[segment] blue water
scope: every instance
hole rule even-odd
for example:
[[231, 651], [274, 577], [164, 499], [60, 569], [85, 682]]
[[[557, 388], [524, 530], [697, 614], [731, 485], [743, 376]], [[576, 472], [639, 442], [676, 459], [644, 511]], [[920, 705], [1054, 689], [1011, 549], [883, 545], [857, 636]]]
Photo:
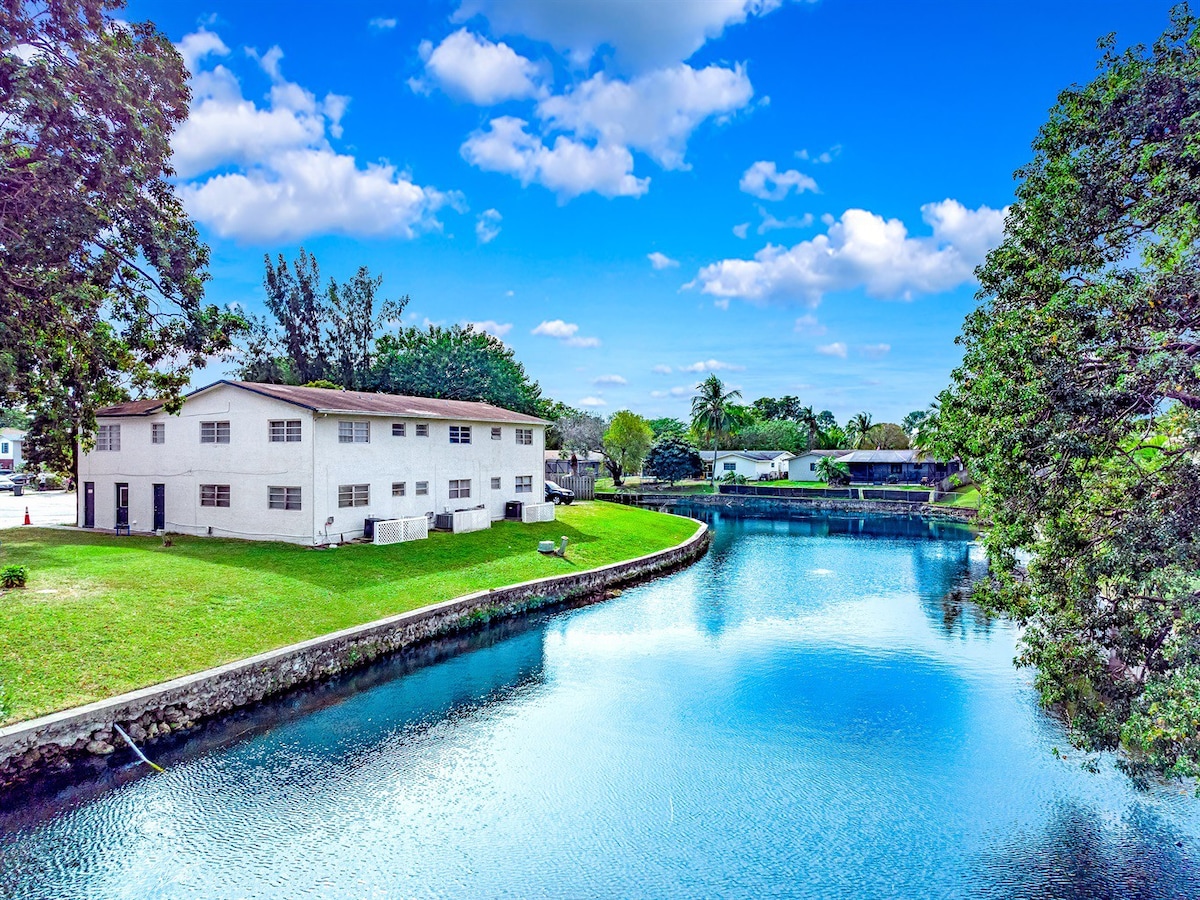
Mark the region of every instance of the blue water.
[[95, 784], [37, 800], [0, 818], [0, 896], [27, 898], [640, 898], [959, 898], [1200, 898], [1200, 802], [1167, 785], [1139, 791], [1107, 762], [1094, 775], [1050, 752], [1066, 746], [1058, 727], [1037, 708], [1028, 673], [1013, 670], [1015, 630], [960, 599], [982, 559], [969, 531], [912, 520], [817, 517], [793, 521], [719, 519], [712, 551], [694, 567], [606, 602], [472, 638], [465, 652], [418, 668], [404, 659], [233, 720], [173, 750], [156, 750], [169, 768], [157, 777], [127, 766]]

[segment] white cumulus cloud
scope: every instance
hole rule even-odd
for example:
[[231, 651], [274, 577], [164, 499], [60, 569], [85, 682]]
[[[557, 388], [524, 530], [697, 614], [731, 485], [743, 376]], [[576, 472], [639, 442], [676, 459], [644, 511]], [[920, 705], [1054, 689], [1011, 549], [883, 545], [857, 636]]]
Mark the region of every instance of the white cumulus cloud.
[[489, 243], [499, 235], [501, 230], [500, 225], [503, 216], [495, 209], [491, 207], [478, 215], [475, 228], [476, 235], [479, 242], [485, 244]]
[[834, 342], [829, 344], [817, 346], [815, 351], [824, 355], [842, 358], [846, 358], [848, 348], [844, 342]]
[[671, 258], [660, 252], [656, 251], [648, 254], [647, 257], [655, 271], [679, 266], [679, 262]]
[[486, 320], [467, 323], [473, 327], [475, 331], [489, 334], [502, 339], [514, 326], [510, 323], [502, 323], [492, 320]]
[[596, 378], [593, 382], [596, 386], [609, 385], [625, 385], [629, 382], [622, 376], [613, 374], [614, 375], [603, 375]]
[[794, 330], [798, 334], [812, 336], [819, 336], [824, 335], [827, 331], [826, 326], [818, 321], [817, 316], [810, 314], [806, 314], [799, 317], [795, 320]]
[[538, 104], [538, 113], [547, 128], [570, 132], [579, 138], [594, 139], [603, 144], [627, 147], [646, 153], [665, 169], [683, 169], [687, 141], [698, 126], [711, 117], [729, 115], [747, 105], [753, 96], [753, 89], [743, 67], [727, 68], [713, 65], [698, 70], [682, 64], [668, 68], [659, 69], [626, 81], [599, 73], [563, 94], [546, 97]]
[[518, 118], [506, 116], [492, 119], [487, 128], [474, 132], [461, 147], [461, 153], [468, 162], [480, 169], [505, 173], [518, 178], [523, 184], [538, 183], [557, 193], [561, 202], [590, 191], [606, 196], [640, 196], [648, 190], [650, 178], [637, 178], [632, 175], [633, 159], [627, 148], [611, 146], [590, 146], [561, 135], [548, 148], [539, 136], [526, 132], [527, 121]]
[[328, 141], [341, 135], [341, 122], [350, 98], [332, 93], [319, 100], [311, 91], [282, 77], [282, 51], [276, 46], [261, 55], [250, 53], [273, 81], [264, 106], [244, 98], [238, 78], [222, 64], [211, 65], [210, 58], [224, 56], [229, 52], [216, 34], [203, 30], [185, 36], [178, 46], [193, 69], [191, 115], [172, 136], [173, 164], [182, 181], [178, 190], [190, 214], [223, 237], [260, 241], [293, 240], [316, 234], [411, 237], [420, 232], [440, 228], [434, 213], [445, 205], [458, 203], [458, 196], [415, 184], [408, 174], [385, 162], [361, 164], [352, 156], [335, 152]]
[[[535, 95], [538, 91], [538, 67], [504, 43], [494, 43], [463, 28], [451, 34], [435, 47], [430, 41], [423, 41], [418, 50], [424, 63], [426, 76], [450, 96], [484, 106]], [[410, 86], [419, 91], [427, 89], [424, 81], [410, 81]]]
[[579, 325], [572, 323], [568, 323], [561, 319], [543, 321], [531, 331], [533, 335], [555, 338], [561, 340], [569, 346], [583, 348], [600, 346], [599, 338], [579, 336]]
[[669, 365], [661, 364], [657, 364], [652, 369], [653, 372], [657, 374], [667, 375], [671, 374], [673, 370]]
[[733, 234], [740, 239], [746, 239], [750, 223], [746, 222], [734, 226], [732, 229]]
[[583, 398], [578, 401], [579, 406], [587, 408], [594, 408], [606, 406], [607, 402], [602, 398], [594, 396], [589, 396]]
[[518, 34], [550, 43], [580, 65], [586, 64], [597, 50], [606, 46], [614, 49], [616, 64], [627, 70], [651, 68], [685, 60], [708, 40], [720, 36], [726, 28], [744, 22], [749, 16], [764, 15], [781, 6], [781, 0], [623, 0], [514, 0], [464, 0], [454, 18], [463, 22], [478, 14], [484, 15], [497, 33]]
[[742, 191], [764, 200], [781, 201], [794, 189], [797, 194], [807, 191], [816, 192], [818, 188], [814, 179], [807, 175], [796, 170], [779, 171], [774, 161], [757, 161], [750, 166], [740, 179], [739, 186]]
[[745, 366], [733, 364], [714, 359], [710, 359], [705, 361], [701, 361], [688, 365], [680, 367], [679, 371], [684, 372], [698, 373], [724, 371], [745, 371]]
[[757, 303], [775, 301], [817, 304], [826, 293], [861, 288], [874, 297], [908, 299], [918, 294], [942, 292], [972, 280], [974, 268], [981, 263], [988, 249], [1001, 241], [1005, 211], [983, 206], [971, 211], [956, 200], [949, 199], [921, 207], [922, 217], [932, 230], [931, 236], [912, 237], [901, 220], [887, 219], [865, 210], [851, 209], [828, 225], [828, 232], [790, 247], [769, 244], [750, 259], [725, 259], [702, 268], [690, 286], [699, 286], [703, 292], [724, 301], [739, 298]]

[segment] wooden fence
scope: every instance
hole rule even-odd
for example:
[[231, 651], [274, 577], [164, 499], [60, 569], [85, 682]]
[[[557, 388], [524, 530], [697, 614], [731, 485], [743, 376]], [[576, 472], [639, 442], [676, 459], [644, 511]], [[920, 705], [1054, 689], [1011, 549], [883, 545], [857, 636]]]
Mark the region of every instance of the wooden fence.
[[595, 479], [589, 476], [556, 475], [549, 478], [561, 487], [573, 492], [576, 500], [593, 500], [595, 495]]

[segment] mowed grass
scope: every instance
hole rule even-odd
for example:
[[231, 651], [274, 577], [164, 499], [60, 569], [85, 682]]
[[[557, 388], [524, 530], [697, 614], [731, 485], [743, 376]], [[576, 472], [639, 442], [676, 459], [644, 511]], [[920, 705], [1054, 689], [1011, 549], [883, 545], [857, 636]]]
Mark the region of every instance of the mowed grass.
[[[690, 520], [642, 509], [597, 502], [558, 507], [558, 522], [530, 525], [502, 521], [486, 531], [458, 535], [433, 533], [428, 540], [382, 547], [356, 544], [322, 552], [286, 544], [175, 536], [173, 547], [163, 548], [161, 539], [32, 528], [0, 529], [0, 565], [21, 564], [30, 569], [27, 588], [0, 592], [0, 722], [8, 723], [101, 699], [320, 635], [473, 592], [552, 575], [577, 572], [674, 546], [693, 534], [697, 526]], [[536, 553], [538, 540], [570, 538], [565, 560]]]

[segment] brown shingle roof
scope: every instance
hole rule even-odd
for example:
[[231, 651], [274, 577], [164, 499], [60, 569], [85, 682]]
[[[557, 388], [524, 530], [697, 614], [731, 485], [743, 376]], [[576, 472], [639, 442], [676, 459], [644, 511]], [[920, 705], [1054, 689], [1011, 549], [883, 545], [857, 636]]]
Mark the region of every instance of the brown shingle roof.
[[[469, 420], [523, 424], [546, 424], [545, 420], [484, 403], [296, 386], [240, 382], [223, 380], [190, 393], [189, 397], [222, 385], [228, 385], [323, 413], [346, 413], [368, 415], [388, 415], [396, 417]], [[141, 400], [127, 402], [99, 410], [96, 415], [106, 417], [147, 415], [162, 408], [162, 400]]]

